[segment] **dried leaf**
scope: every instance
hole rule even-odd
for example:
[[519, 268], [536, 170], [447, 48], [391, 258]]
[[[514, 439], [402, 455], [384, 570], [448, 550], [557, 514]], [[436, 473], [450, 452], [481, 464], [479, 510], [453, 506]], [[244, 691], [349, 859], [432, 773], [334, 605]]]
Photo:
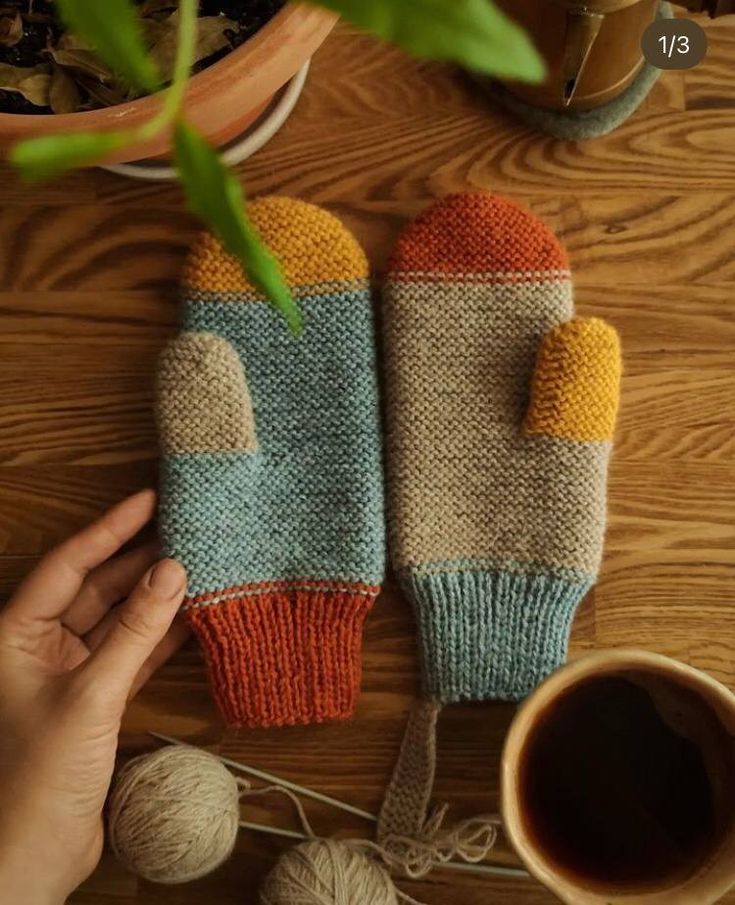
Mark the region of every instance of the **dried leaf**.
[[141, 90], [153, 93], [160, 87], [159, 75], [147, 54], [142, 38], [141, 22], [134, 3], [128, 0], [55, 0], [55, 6], [68, 29], [82, 36], [94, 46], [100, 58], [125, 81]]
[[76, 50], [50, 49], [47, 52], [58, 66], [69, 68], [97, 79], [102, 82], [110, 82], [113, 78], [113, 74], [96, 56], [92, 51], [82, 49]]
[[0, 47], [11, 47], [16, 45], [22, 40], [24, 32], [23, 25], [23, 21], [19, 12], [16, 12], [14, 16], [2, 16], [0, 19]]
[[103, 84], [98, 80], [79, 73], [76, 80], [81, 87], [85, 90], [92, 100], [104, 107], [109, 107], [116, 106], [125, 102], [128, 98], [128, 94], [116, 83], [109, 85]]
[[47, 13], [24, 12], [23, 17], [26, 22], [34, 23], [38, 23], [46, 25], [53, 25], [55, 21], [54, 17]]
[[69, 73], [62, 66], [54, 65], [52, 69], [49, 96], [50, 105], [54, 114], [61, 114], [77, 112], [81, 102], [81, 96], [76, 83]]
[[[172, 78], [178, 39], [178, 10], [158, 24], [151, 20], [153, 39], [150, 54], [164, 80], [168, 82]], [[199, 62], [231, 44], [226, 35], [227, 30], [238, 31], [238, 23], [224, 16], [199, 17], [195, 53], [193, 62]]]
[[55, 46], [58, 50], [85, 50], [92, 51], [93, 49], [90, 43], [81, 38], [73, 32], [65, 31], [60, 36]]
[[31, 103], [37, 106], [49, 106], [49, 99], [51, 78], [48, 67], [44, 65], [40, 65], [33, 67], [16, 67], [0, 62], [0, 90], [18, 92]]
[[166, 11], [178, 10], [178, 0], [145, 0], [139, 6], [138, 11], [141, 16], [145, 17]]

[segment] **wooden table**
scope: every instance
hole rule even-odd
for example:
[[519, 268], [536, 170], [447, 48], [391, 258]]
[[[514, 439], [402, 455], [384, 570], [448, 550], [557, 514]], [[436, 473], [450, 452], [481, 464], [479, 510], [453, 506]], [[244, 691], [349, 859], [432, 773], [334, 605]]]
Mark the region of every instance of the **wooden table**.
[[[603, 575], [575, 621], [572, 652], [630, 644], [673, 655], [735, 686], [734, 532], [735, 510], [735, 317], [733, 313], [735, 210], [735, 22], [709, 24], [710, 50], [706, 62], [691, 72], [665, 74], [634, 118], [608, 138], [574, 146], [532, 133], [486, 101], [465, 77], [446, 67], [420, 63], [342, 26], [317, 54], [305, 93], [288, 125], [241, 172], [250, 193], [282, 192], [328, 206], [354, 230], [380, 274], [400, 227], [432, 199], [460, 189], [492, 189], [527, 203], [559, 232], [572, 255], [580, 312], [606, 317], [622, 332], [625, 354], [624, 400], [610, 487], [610, 523]], [[32, 190], [5, 176], [0, 222], [2, 287], [0, 314], [0, 588], [8, 593], [40, 554], [127, 492], [155, 481], [157, 452], [152, 412], [152, 378], [157, 354], [174, 328], [177, 274], [197, 225], [184, 214], [176, 186], [140, 184], [93, 170]], [[400, 594], [389, 584], [369, 621], [365, 642], [364, 695], [351, 724], [264, 732], [224, 732], [214, 711], [198, 651], [191, 644], [152, 681], [128, 711], [123, 741], [127, 750], [149, 749], [148, 728], [175, 735], [374, 810], [378, 808], [418, 679], [411, 614]], [[110, 856], [72, 901], [76, 904], [255, 905], [257, 884], [283, 847], [280, 842], [243, 833], [236, 856], [212, 878], [179, 888], [157, 888], [126, 875]], [[441, 724], [439, 797], [452, 802], [457, 815], [496, 808], [498, 756], [513, 707], [491, 704], [449, 709]], [[531, 880], [483, 879], [438, 872], [425, 882], [404, 887], [427, 905], [544, 905], [554, 898]], [[308, 808], [319, 833], [365, 832], [366, 827], [320, 807]], [[252, 820], [293, 823], [288, 808], [275, 801], [246, 808]]]

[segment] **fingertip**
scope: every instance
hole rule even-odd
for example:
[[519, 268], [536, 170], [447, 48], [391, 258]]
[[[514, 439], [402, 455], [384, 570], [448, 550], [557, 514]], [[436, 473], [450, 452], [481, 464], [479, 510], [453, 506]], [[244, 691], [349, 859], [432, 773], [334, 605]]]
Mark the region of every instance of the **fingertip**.
[[183, 565], [173, 558], [165, 558], [156, 563], [147, 573], [144, 582], [155, 595], [164, 600], [182, 599], [186, 590], [187, 576]]
[[123, 534], [128, 534], [132, 531], [137, 531], [150, 521], [155, 514], [157, 503], [157, 492], [152, 488], [144, 488], [123, 499], [102, 516], [102, 520], [107, 520], [119, 528]]
[[151, 487], [147, 487], [140, 490], [127, 497], [123, 502], [124, 505], [138, 506], [142, 509], [148, 509], [152, 513], [155, 509], [157, 502], [157, 493], [155, 489]]

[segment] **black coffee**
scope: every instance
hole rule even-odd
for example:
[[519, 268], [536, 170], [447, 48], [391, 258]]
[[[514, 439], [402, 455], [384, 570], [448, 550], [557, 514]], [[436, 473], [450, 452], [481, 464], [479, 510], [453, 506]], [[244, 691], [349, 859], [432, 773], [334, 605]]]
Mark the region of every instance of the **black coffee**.
[[668, 714], [637, 680], [622, 676], [591, 679], [573, 689], [550, 707], [527, 742], [520, 775], [523, 818], [536, 845], [564, 872], [602, 886], [647, 888], [690, 875], [719, 841], [732, 818], [732, 805], [726, 803], [728, 814], [723, 817], [722, 788], [715, 789], [700, 746], [702, 732], [715, 746], [728, 744], [711, 708], [689, 691], [672, 686], [676, 694], [688, 696], [684, 712], [695, 703], [697, 728], [692, 734], [676, 722], [683, 717], [677, 706]]

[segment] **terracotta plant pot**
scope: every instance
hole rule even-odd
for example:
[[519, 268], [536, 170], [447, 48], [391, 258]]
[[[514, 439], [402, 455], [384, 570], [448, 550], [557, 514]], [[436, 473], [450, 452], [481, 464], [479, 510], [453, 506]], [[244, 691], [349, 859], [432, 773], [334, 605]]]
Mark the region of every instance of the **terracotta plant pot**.
[[[300, 4], [288, 4], [251, 38], [223, 58], [191, 78], [187, 91], [186, 100], [187, 117], [215, 144], [221, 146], [242, 133], [263, 111], [275, 93], [287, 83], [321, 45], [337, 21], [338, 16], [326, 10]], [[24, 138], [79, 131], [105, 131], [139, 126], [160, 107], [157, 96], [148, 96], [115, 107], [69, 114], [53, 115], [0, 114], [0, 151], [5, 155], [13, 144]], [[162, 134], [149, 143], [126, 148], [110, 156], [105, 162], [116, 163], [153, 157], [167, 156], [170, 151], [170, 135]]]

